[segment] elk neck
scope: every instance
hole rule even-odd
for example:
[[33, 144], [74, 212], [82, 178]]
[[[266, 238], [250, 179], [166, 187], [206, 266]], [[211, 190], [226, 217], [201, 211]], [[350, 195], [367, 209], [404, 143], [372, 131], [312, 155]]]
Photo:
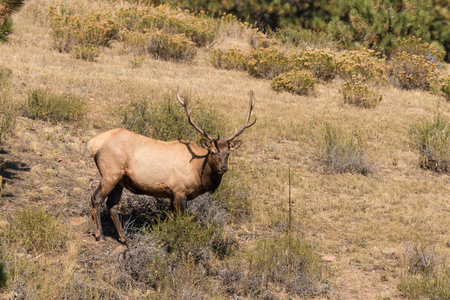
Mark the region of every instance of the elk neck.
[[213, 171], [209, 163], [209, 158], [211, 154], [209, 152], [208, 154], [205, 158], [202, 166], [202, 170], [200, 178], [201, 178], [201, 185], [205, 192], [209, 192], [213, 193], [220, 185], [222, 178], [223, 173], [222, 175], [217, 172]]

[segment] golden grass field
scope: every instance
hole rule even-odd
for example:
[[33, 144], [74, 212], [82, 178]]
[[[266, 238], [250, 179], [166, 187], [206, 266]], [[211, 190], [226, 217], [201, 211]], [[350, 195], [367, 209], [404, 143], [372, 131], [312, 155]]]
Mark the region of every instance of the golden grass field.
[[[62, 273], [49, 271], [43, 286], [49, 288], [54, 280], [70, 281], [70, 274], [79, 267], [79, 252], [86, 251], [96, 254], [123, 251], [124, 246], [112, 237], [103, 242], [94, 242], [90, 204], [90, 196], [99, 179], [95, 164], [85, 149], [86, 142], [97, 134], [122, 125], [114, 110], [131, 99], [145, 97], [153, 102], [163, 101], [168, 93], [175, 100], [176, 89], [194, 96], [223, 113], [231, 131], [245, 121], [250, 90], [255, 91], [256, 103], [253, 113], [258, 119], [257, 124], [242, 134], [243, 146], [230, 156], [230, 172], [244, 178], [250, 187], [252, 218], [229, 226], [241, 249], [251, 249], [259, 240], [284, 233], [277, 228], [277, 224], [286, 222], [288, 207], [288, 169], [291, 173], [291, 195], [293, 202], [293, 232], [310, 242], [319, 256], [333, 256], [323, 275], [329, 286], [327, 293], [316, 299], [405, 299], [397, 286], [407, 271], [405, 260], [406, 245], [420, 245], [434, 253], [442, 264], [450, 254], [450, 178], [448, 174], [439, 174], [419, 168], [419, 157], [408, 144], [408, 130], [411, 124], [425, 118], [432, 118], [438, 112], [450, 119], [450, 105], [440, 96], [421, 91], [407, 91], [386, 85], [379, 86], [377, 91], [383, 95], [383, 100], [375, 109], [364, 109], [341, 103], [338, 89], [341, 83], [338, 78], [330, 83], [317, 83], [314, 96], [302, 96], [274, 92], [270, 87], [270, 80], [251, 78], [246, 72], [215, 69], [208, 60], [207, 48], [200, 50], [193, 63], [166, 62], [146, 57], [141, 68], [130, 67], [131, 54], [123, 53], [121, 45], [114, 43], [102, 52], [95, 63], [73, 58], [70, 54], [57, 52], [52, 47], [49, 27], [46, 23], [43, 12], [50, 1], [30, 0], [14, 18], [14, 31], [8, 43], [0, 44], [0, 66], [13, 70], [10, 90], [19, 106], [24, 103], [31, 88], [46, 88], [55, 92], [73, 92], [88, 100], [88, 112], [84, 120], [74, 125], [52, 124], [19, 117], [14, 132], [3, 140], [3, 161], [22, 163], [3, 183], [3, 193], [0, 203], [0, 220], [7, 220], [25, 208], [43, 207], [58, 216], [69, 229], [69, 246], [66, 252], [29, 258], [51, 268], [61, 268]], [[367, 143], [371, 160], [376, 162], [375, 173], [366, 176], [355, 174], [325, 174], [316, 168], [313, 156], [325, 122], [349, 132], [358, 131]], [[213, 46], [219, 48], [246, 42], [237, 36], [224, 36]], [[123, 299], [152, 297], [136, 290], [123, 295]], [[95, 268], [99, 278], [104, 278], [111, 266], [99, 265]], [[0, 295], [4, 299], [14, 298], [14, 292], [6, 288]], [[280, 290], [278, 298], [289, 298]], [[216, 298], [230, 298], [219, 294]]]

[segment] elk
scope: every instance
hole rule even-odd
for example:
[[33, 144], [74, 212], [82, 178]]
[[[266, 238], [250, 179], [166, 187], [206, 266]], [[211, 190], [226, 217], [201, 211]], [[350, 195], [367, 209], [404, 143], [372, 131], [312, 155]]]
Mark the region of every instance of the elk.
[[126, 244], [128, 240], [119, 219], [117, 207], [124, 187], [135, 194], [144, 194], [157, 197], [170, 199], [170, 208], [183, 214], [187, 201], [193, 199], [206, 192], [213, 192], [219, 187], [222, 177], [228, 170], [228, 158], [231, 150], [239, 148], [242, 142], [234, 139], [256, 123], [256, 118], [250, 123], [251, 113], [255, 103], [254, 91], [250, 91], [250, 104], [245, 124], [227, 139], [213, 138], [196, 124], [192, 119], [187, 98], [183, 102], [177, 91], [176, 96], [179, 103], [183, 106], [190, 125], [204, 137], [200, 142], [201, 148], [192, 142], [179, 140], [173, 141], [159, 141], [119, 128], [105, 132], [93, 138], [87, 143], [87, 147], [94, 159], [101, 177], [99, 184], [91, 197], [95, 227], [95, 237], [97, 241], [103, 237], [100, 216], [101, 203], [107, 198], [106, 205], [119, 235], [119, 241]]

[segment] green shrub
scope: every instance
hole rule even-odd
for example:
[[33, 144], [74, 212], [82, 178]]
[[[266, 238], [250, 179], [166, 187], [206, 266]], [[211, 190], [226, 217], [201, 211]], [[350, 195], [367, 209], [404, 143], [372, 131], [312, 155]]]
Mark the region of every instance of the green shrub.
[[248, 57], [243, 51], [239, 49], [233, 48], [234, 49], [229, 49], [225, 51], [217, 49], [210, 51], [209, 56], [210, 54], [210, 59], [213, 65], [217, 68], [221, 68], [229, 70], [235, 69], [238, 70], [246, 70]]
[[440, 89], [442, 93], [446, 100], [446, 101], [450, 101], [450, 76], [447, 76], [441, 80], [441, 84]]
[[15, 219], [11, 220], [10, 224], [0, 233], [3, 241], [7, 241], [25, 249], [27, 252], [40, 253], [46, 253], [56, 251], [60, 251], [64, 249], [68, 238], [68, 234], [60, 222], [59, 219], [46, 212], [44, 208], [40, 208], [36, 209], [25, 209], [18, 214]]
[[315, 154], [316, 158], [324, 172], [331, 173], [358, 173], [365, 175], [372, 173], [375, 165], [369, 161], [368, 154], [362, 139], [361, 135], [352, 135], [344, 132], [338, 128], [333, 127], [328, 123], [324, 126], [323, 135], [318, 145], [318, 149]]
[[384, 59], [378, 57], [378, 55], [374, 50], [361, 49], [356, 51], [345, 51], [337, 58], [336, 67], [337, 71], [340, 77], [346, 81], [353, 81], [351, 82], [359, 81], [366, 82], [370, 81], [379, 83], [383, 80], [385, 61]]
[[274, 78], [271, 83], [271, 88], [277, 92], [286, 91], [296, 94], [301, 95], [307, 95], [313, 92], [316, 80], [313, 74], [306, 70], [301, 71], [297, 70], [293, 70], [289, 72], [281, 74]]
[[[186, 140], [194, 140], [200, 135], [189, 123], [185, 112], [174, 96], [169, 95], [163, 102], [150, 104], [146, 99], [131, 100], [120, 108], [118, 113], [123, 119], [122, 125], [131, 131], [157, 139], [166, 141], [179, 139]], [[193, 118], [198, 125], [207, 132], [211, 134], [217, 132], [224, 127], [223, 115], [207, 106], [200, 105], [200, 110], [195, 109], [195, 106], [191, 108], [191, 113]]]
[[292, 69], [305, 69], [310, 71], [315, 77], [324, 81], [329, 82], [335, 78], [336, 74], [336, 62], [335, 55], [329, 50], [311, 50], [310, 49], [298, 51], [289, 57], [289, 63]]
[[247, 261], [249, 262], [247, 274], [242, 276], [236, 275], [224, 283], [231, 286], [227, 289], [245, 293], [251, 298], [270, 298], [271, 290], [283, 290], [288, 293], [303, 297], [316, 295], [321, 293], [320, 286], [321, 276], [323, 268], [313, 248], [305, 241], [301, 239], [292, 237], [283, 236], [279, 237], [263, 239], [257, 243], [256, 247], [248, 253]]
[[343, 86], [339, 88], [339, 92], [343, 95], [343, 102], [361, 107], [368, 108], [372, 108], [377, 106], [382, 100], [382, 96], [373, 91], [369, 90], [368, 86], [361, 82], [355, 81], [354, 82], [346, 81]]
[[322, 31], [310, 30], [311, 29], [298, 28], [294, 29], [289, 27], [282, 27], [277, 29], [273, 35], [277, 39], [284, 45], [298, 47], [302, 48], [323, 49], [337, 48], [336, 43], [331, 36]]
[[261, 48], [251, 51], [248, 57], [247, 66], [247, 70], [250, 75], [259, 78], [273, 79], [277, 76], [290, 70], [288, 57], [277, 47], [270, 47], [268, 48]]
[[450, 172], [450, 123], [442, 116], [438, 114], [433, 120], [424, 120], [418, 123], [411, 125], [409, 131], [409, 135], [411, 147], [419, 152], [420, 160], [420, 166], [425, 169], [429, 169], [438, 172]]
[[394, 85], [406, 90], [417, 89], [428, 91], [435, 89], [438, 81], [438, 73], [435, 65], [428, 61], [425, 57], [403, 52], [397, 54], [393, 59], [389, 61], [386, 67], [386, 71], [389, 81]]
[[442, 272], [434, 272], [430, 274], [408, 275], [401, 278], [401, 282], [398, 286], [399, 290], [403, 292], [410, 299], [426, 299], [435, 300], [450, 299], [450, 267], [447, 266]]
[[87, 103], [81, 98], [72, 94], [60, 94], [52, 93], [44, 89], [34, 89], [29, 92], [27, 101], [23, 108], [24, 115], [32, 119], [38, 119], [55, 123], [57, 122], [64, 121], [68, 122], [77, 121], [83, 118], [87, 110]]
[[230, 254], [234, 249], [236, 245], [235, 240], [225, 236], [224, 232], [222, 227], [215, 224], [202, 224], [194, 220], [194, 217], [186, 213], [183, 216], [176, 214], [166, 222], [160, 221], [152, 228], [152, 233], [157, 239], [162, 241], [167, 248], [169, 253], [173, 253], [178, 258], [193, 261], [199, 261], [207, 251], [212, 251], [221, 258]]

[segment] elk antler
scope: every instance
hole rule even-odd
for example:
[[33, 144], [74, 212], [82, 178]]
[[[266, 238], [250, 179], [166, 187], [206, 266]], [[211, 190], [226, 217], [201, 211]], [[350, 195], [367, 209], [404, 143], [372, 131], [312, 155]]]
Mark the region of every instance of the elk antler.
[[214, 139], [202, 129], [197, 125], [194, 123], [191, 117], [190, 110], [188, 106], [188, 100], [186, 97], [185, 101], [182, 100], [179, 95], [178, 90], [176, 94], [179, 103], [184, 107], [186, 114], [188, 118], [189, 123], [200, 133], [205, 137], [212, 142]]
[[254, 125], [256, 121], [256, 116], [255, 119], [253, 122], [249, 123], [251, 115], [252, 110], [255, 104], [255, 99], [254, 94], [252, 90], [250, 90], [250, 99], [249, 110], [245, 124], [238, 130], [236, 130], [235, 134], [230, 137], [225, 141], [230, 142], [235, 138], [241, 134], [242, 134], [245, 129], [250, 127]]

